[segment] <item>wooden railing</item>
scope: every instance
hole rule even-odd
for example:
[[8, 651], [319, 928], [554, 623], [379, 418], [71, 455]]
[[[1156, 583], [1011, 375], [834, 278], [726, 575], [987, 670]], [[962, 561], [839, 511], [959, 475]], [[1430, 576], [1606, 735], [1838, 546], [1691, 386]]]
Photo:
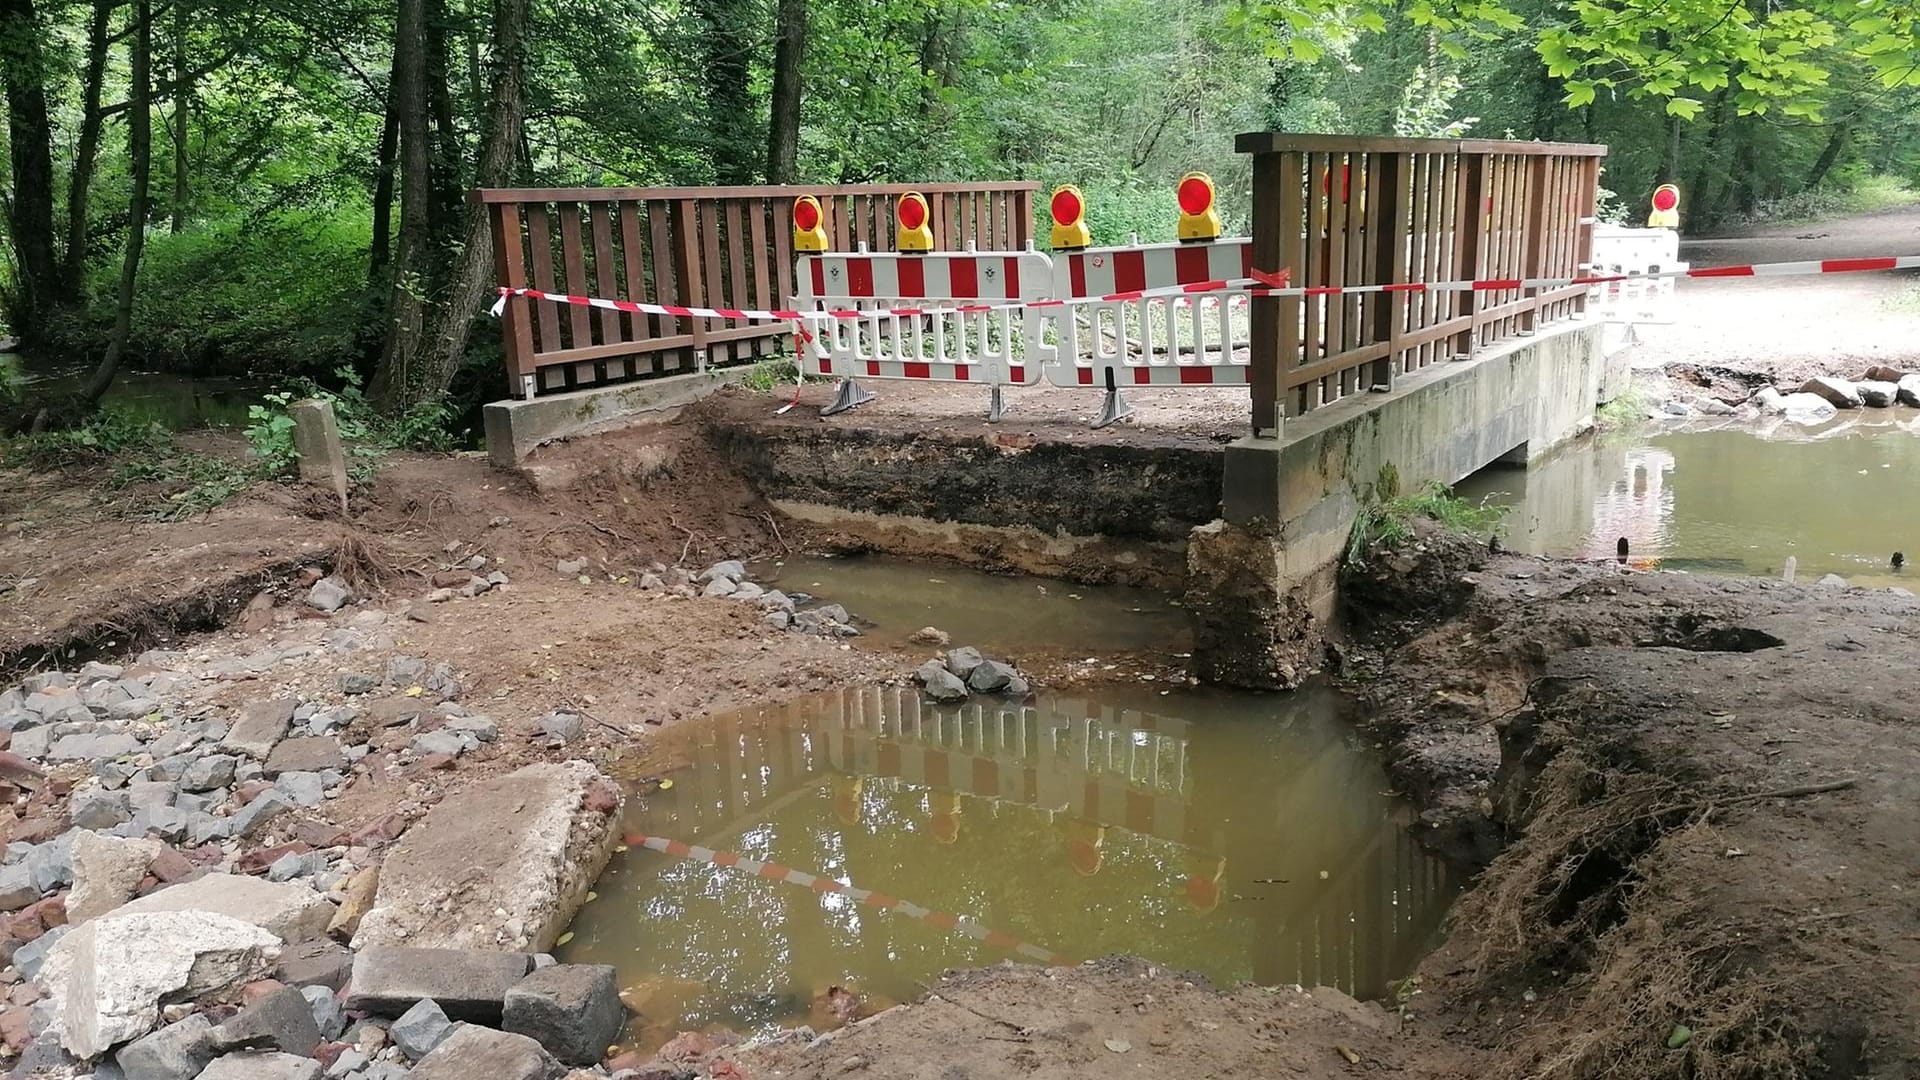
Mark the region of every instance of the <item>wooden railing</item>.
[[[500, 285], [679, 306], [768, 309], [784, 307], [793, 293], [791, 201], [800, 194], [816, 195], [827, 209], [827, 229], [835, 250], [892, 250], [894, 197], [911, 189], [927, 195], [936, 242], [942, 249], [1021, 250], [1032, 237], [1033, 182], [955, 184], [696, 188], [481, 189], [472, 198], [489, 213]], [[685, 319], [589, 309], [515, 297], [504, 306], [502, 332], [512, 394], [549, 393], [684, 372], [756, 358], [782, 349], [789, 325]]]
[[[1258, 133], [1240, 136], [1237, 149], [1253, 155], [1253, 262], [1259, 270], [1288, 269], [1296, 287], [1571, 276], [1589, 254], [1602, 145], [1351, 137]], [[1253, 422], [1256, 433], [1272, 432], [1282, 416], [1302, 414], [1354, 393], [1392, 385], [1393, 378], [1582, 312], [1585, 289], [1571, 287], [1553, 290], [1394, 292], [1339, 296], [1254, 299], [1251, 330]]]

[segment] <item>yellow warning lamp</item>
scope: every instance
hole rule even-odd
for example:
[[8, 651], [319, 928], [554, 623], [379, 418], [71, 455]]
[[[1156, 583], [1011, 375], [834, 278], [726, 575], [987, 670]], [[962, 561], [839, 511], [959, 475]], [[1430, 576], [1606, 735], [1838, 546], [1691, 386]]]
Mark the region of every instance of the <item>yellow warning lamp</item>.
[[930, 212], [926, 198], [919, 192], [910, 191], [901, 195], [896, 202], [896, 219], [897, 225], [895, 250], [900, 253], [925, 253], [933, 250], [934, 240], [930, 225]]
[[1050, 245], [1055, 251], [1082, 249], [1091, 245], [1090, 232], [1085, 222], [1085, 199], [1083, 193], [1073, 184], [1059, 186], [1052, 194], [1049, 207], [1053, 222], [1050, 234]]
[[1223, 230], [1221, 220], [1214, 206], [1216, 195], [1215, 183], [1205, 173], [1191, 172], [1181, 178], [1176, 188], [1176, 197], [1180, 210], [1176, 237], [1183, 242], [1216, 240]]
[[1677, 229], [1679, 222], [1678, 207], [1680, 200], [1680, 191], [1676, 185], [1670, 183], [1661, 185], [1652, 193], [1651, 208], [1647, 221], [1647, 227]]
[[830, 249], [829, 240], [824, 227], [824, 212], [818, 199], [811, 195], [801, 195], [794, 200], [792, 208], [793, 236], [793, 249], [798, 252], [824, 252]]

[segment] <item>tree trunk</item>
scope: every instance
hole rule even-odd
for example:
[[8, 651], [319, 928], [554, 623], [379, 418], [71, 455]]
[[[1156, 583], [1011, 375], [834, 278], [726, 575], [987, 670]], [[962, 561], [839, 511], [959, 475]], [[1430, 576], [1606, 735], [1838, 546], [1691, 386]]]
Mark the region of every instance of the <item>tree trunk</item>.
[[1851, 122], [1843, 121], [1836, 125], [1821, 154], [1814, 164], [1803, 184], [1804, 189], [1811, 189], [1819, 185], [1838, 159], [1846, 144], [1851, 133]]
[[[526, 41], [529, 0], [494, 0], [490, 105], [476, 172], [476, 184], [481, 187], [498, 187], [510, 184], [523, 129]], [[464, 357], [473, 319], [491, 299], [495, 285], [494, 247], [487, 212], [477, 205], [469, 208], [461, 254], [445, 304], [437, 309], [432, 336], [431, 378], [422, 380], [416, 402], [443, 395]]]
[[80, 297], [83, 288], [89, 245], [88, 239], [90, 190], [103, 126], [101, 100], [111, 18], [120, 0], [95, 0], [89, 24], [86, 60], [82, 83], [82, 114], [69, 186], [67, 230], [63, 279], [67, 296]]
[[411, 402], [422, 356], [424, 320], [430, 287], [432, 186], [427, 93], [424, 79], [427, 0], [399, 0], [396, 21], [392, 97], [398, 118], [400, 224], [388, 314], [387, 334], [371, 388], [374, 400], [389, 409], [402, 410]]
[[1721, 215], [1712, 198], [1714, 172], [1720, 160], [1720, 149], [1725, 135], [1732, 103], [1732, 90], [1728, 85], [1717, 92], [1707, 135], [1696, 167], [1692, 187], [1683, 191], [1683, 196], [1694, 208], [1694, 215], [1703, 221], [1714, 219]]
[[391, 219], [394, 194], [399, 119], [396, 90], [399, 77], [397, 71], [390, 77], [382, 136], [378, 147], [374, 191], [372, 197], [372, 229], [368, 279], [370, 289], [381, 289], [388, 286], [387, 271], [391, 256]]
[[1680, 170], [1680, 160], [1682, 140], [1681, 121], [1677, 116], [1669, 113], [1663, 117], [1666, 148], [1655, 179], [1655, 185], [1678, 182]]
[[425, 66], [425, 86], [432, 129], [433, 148], [430, 167], [433, 189], [433, 199], [430, 209], [431, 228], [436, 240], [450, 240], [460, 223], [462, 156], [448, 77], [449, 37], [447, 30], [448, 15], [445, 0], [428, 0]]
[[48, 115], [45, 72], [42, 53], [43, 35], [31, 0], [0, 0], [0, 66], [4, 67], [8, 112], [12, 189], [9, 207], [19, 286], [14, 329], [29, 341], [36, 337], [46, 312], [64, 298], [54, 243], [51, 129]]
[[106, 353], [81, 395], [88, 404], [97, 404], [114, 381], [128, 345], [140, 260], [143, 252], [149, 201], [151, 170], [151, 65], [152, 27], [150, 0], [136, 0], [134, 35], [130, 50], [128, 127], [131, 182], [127, 236], [115, 312], [115, 319]]
[[739, 0], [698, 0], [696, 8], [705, 25], [700, 38], [704, 54], [704, 91], [709, 154], [717, 182], [722, 185], [752, 184], [761, 158], [750, 119], [753, 113], [750, 88], [750, 36], [742, 31], [751, 22], [749, 5]]
[[184, 230], [190, 194], [189, 175], [188, 131], [192, 97], [192, 82], [189, 64], [187, 37], [188, 33], [187, 0], [173, 0], [174, 8], [173, 33], [173, 112], [171, 130], [173, 149], [173, 185], [170, 203], [170, 232], [177, 234]]
[[798, 140], [802, 112], [805, 39], [808, 19], [807, 0], [777, 0], [777, 7], [768, 150], [767, 181], [773, 184], [791, 183], [796, 179]]

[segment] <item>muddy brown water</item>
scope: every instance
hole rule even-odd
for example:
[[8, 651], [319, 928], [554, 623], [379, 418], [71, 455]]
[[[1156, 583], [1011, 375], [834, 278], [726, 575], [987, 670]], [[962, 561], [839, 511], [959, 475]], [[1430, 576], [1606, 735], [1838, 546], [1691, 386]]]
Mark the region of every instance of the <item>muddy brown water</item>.
[[1221, 983], [1321, 984], [1379, 997], [1431, 947], [1456, 885], [1447, 867], [1420, 851], [1409, 833], [1413, 812], [1392, 796], [1378, 759], [1342, 715], [1342, 700], [1324, 688], [1277, 696], [1145, 687], [936, 708], [910, 687], [833, 691], [783, 706], [667, 728], [648, 756], [669, 790], [637, 777], [625, 824], [632, 847], [618, 854], [559, 951], [563, 961], [613, 964], [637, 1010], [635, 1045], [651, 1049], [679, 1030], [723, 1028], [746, 1032], [792, 1023], [834, 1026], [823, 997], [831, 986], [852, 988], [868, 1011], [917, 996], [943, 969], [1131, 954]]
[[[1660, 568], [1779, 577], [1788, 556], [1795, 557], [1797, 581], [1811, 584], [1827, 573], [1839, 574], [1855, 585], [1920, 587], [1920, 502], [1909, 496], [1920, 474], [1920, 411], [1888, 408], [1852, 414], [1822, 425], [1803, 427], [1782, 421], [1757, 429], [1745, 426], [1617, 433], [1577, 442], [1527, 470], [1491, 468], [1460, 483], [1455, 492], [1466, 497], [1510, 506], [1502, 537], [1515, 550], [1558, 557], [1613, 558], [1620, 537], [1628, 537], [1632, 559], [1656, 560]], [[1904, 552], [1909, 563], [1899, 572], [1889, 566], [1893, 551]]]

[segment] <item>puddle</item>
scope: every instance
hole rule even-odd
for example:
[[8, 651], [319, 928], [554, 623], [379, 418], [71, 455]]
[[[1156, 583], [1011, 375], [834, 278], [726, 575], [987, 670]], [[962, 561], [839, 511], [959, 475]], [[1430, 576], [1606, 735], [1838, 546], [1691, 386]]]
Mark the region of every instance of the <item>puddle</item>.
[[756, 580], [773, 583], [786, 592], [802, 591], [843, 606], [854, 615], [872, 623], [871, 634], [897, 644], [918, 628], [931, 625], [950, 633], [955, 645], [973, 645], [992, 653], [1018, 655], [1021, 650], [1056, 650], [1069, 641], [1078, 656], [1128, 651], [1185, 652], [1191, 634], [1186, 613], [1161, 592], [1121, 586], [1085, 586], [1031, 576], [1001, 576], [968, 569], [876, 556], [841, 558], [798, 556], [752, 568]]
[[[104, 398], [106, 405], [144, 421], [177, 430], [205, 427], [242, 427], [248, 422], [248, 406], [258, 403], [271, 386], [263, 377], [185, 376], [162, 372], [122, 371]], [[33, 361], [15, 353], [0, 354], [0, 382], [11, 384], [18, 393], [78, 392], [91, 373], [91, 366], [60, 362]]]
[[1459, 495], [1513, 506], [1503, 538], [1515, 550], [1560, 557], [1611, 558], [1619, 537], [1628, 537], [1633, 558], [1657, 559], [1662, 568], [1778, 577], [1788, 555], [1797, 559], [1797, 580], [1809, 584], [1828, 572], [1840, 574], [1854, 585], [1920, 587], [1920, 567], [1910, 562], [1902, 573], [1889, 568], [1893, 551], [1920, 559], [1920, 504], [1908, 496], [1920, 466], [1920, 413], [1883, 409], [1808, 429], [1782, 423], [1769, 429], [1731, 428], [1611, 435], [1579, 442], [1528, 470], [1489, 468], [1457, 485]]
[[856, 988], [868, 1012], [915, 996], [944, 969], [1132, 954], [1222, 983], [1333, 985], [1359, 996], [1380, 996], [1428, 950], [1456, 887], [1444, 865], [1422, 853], [1406, 831], [1413, 814], [1387, 794], [1383, 770], [1324, 690], [1275, 697], [1208, 691], [1117, 690], [1099, 697], [1038, 695], [1033, 702], [936, 708], [906, 688], [867, 688], [821, 694], [789, 705], [668, 728], [649, 756], [674, 785], [631, 802], [625, 827], [631, 841], [653, 838], [618, 856], [576, 921], [562, 961], [613, 964], [642, 1018], [634, 1022], [639, 1049], [653, 1049], [676, 1031], [722, 1027], [749, 1032], [783, 1024], [835, 1025], [817, 1002], [831, 985]]

